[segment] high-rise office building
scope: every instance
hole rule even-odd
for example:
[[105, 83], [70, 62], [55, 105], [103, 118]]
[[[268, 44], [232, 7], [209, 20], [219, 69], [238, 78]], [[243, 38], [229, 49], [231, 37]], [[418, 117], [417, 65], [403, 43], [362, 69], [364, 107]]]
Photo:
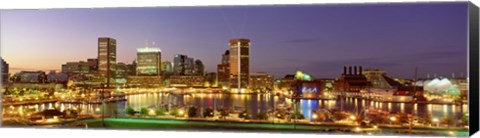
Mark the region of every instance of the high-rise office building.
[[250, 59], [249, 55], [250, 45], [250, 40], [248, 39], [233, 39], [229, 41], [229, 49], [230, 47], [229, 54], [229, 58], [230, 62], [229, 67], [230, 67], [229, 71], [230, 77], [230, 87], [238, 90], [236, 91], [241, 92], [237, 89], [239, 88], [243, 89], [248, 88], [250, 72], [250, 67], [249, 63], [250, 63], [249, 59]]
[[221, 64], [218, 64], [217, 69], [217, 75], [218, 85], [222, 87], [229, 87], [229, 76], [230, 78], [229, 69], [229, 50], [226, 50], [224, 54], [222, 56], [222, 60]]
[[137, 75], [161, 75], [161, 52], [160, 48], [153, 48], [146, 46], [148, 47], [137, 49], [137, 71], [136, 69]]
[[8, 82], [9, 72], [9, 64], [2, 58], [1, 57], [2, 62], [1, 63], [1, 68], [2, 66], [1, 71], [1, 75], [2, 79], [1, 80], [3, 84], [4, 84]]
[[173, 70], [172, 63], [169, 61], [163, 61], [162, 64], [161, 69], [164, 74], [169, 74], [173, 72]]
[[194, 71], [195, 66], [194, 59], [190, 57], [187, 57], [187, 59], [185, 63], [185, 75], [193, 75], [195, 74]]
[[205, 68], [203, 62], [201, 60], [197, 59], [198, 60], [195, 60], [194, 70], [194, 74], [197, 75], [204, 76], [205, 72]]
[[186, 55], [178, 54], [176, 56], [175, 54], [174, 60], [174, 64], [173, 68], [175, 76], [176, 75], [185, 75], [186, 70], [185, 66], [186, 66], [185, 64], [188, 59], [188, 57]]
[[110, 87], [113, 82], [115, 82], [114, 77], [115, 79], [116, 65], [116, 40], [112, 38], [104, 37], [100, 37], [102, 38], [98, 38], [98, 62], [99, 70], [98, 72], [104, 80], [103, 82], [105, 83], [107, 87]]
[[62, 73], [65, 73], [70, 75], [75, 74], [83, 74], [88, 73], [90, 72], [90, 68], [88, 62], [80, 61], [78, 62], [67, 62], [66, 64], [62, 64]]

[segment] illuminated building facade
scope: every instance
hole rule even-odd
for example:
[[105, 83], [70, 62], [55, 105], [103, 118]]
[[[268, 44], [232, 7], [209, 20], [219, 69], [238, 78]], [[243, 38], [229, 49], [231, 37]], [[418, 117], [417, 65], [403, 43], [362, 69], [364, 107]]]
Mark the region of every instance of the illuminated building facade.
[[2, 58], [1, 57], [2, 62], [1, 60], [1, 74], [2, 80], [1, 78], [2, 84], [6, 84], [8, 82], [9, 76], [9, 64]]
[[47, 81], [53, 83], [63, 83], [68, 81], [68, 75], [65, 73], [58, 73], [55, 71], [50, 71], [47, 75]]
[[98, 38], [98, 64], [99, 70], [98, 72], [100, 76], [104, 78], [104, 83], [106, 83], [107, 87], [110, 87], [111, 83], [115, 82], [116, 62], [116, 40], [112, 38], [104, 37], [100, 37], [102, 38]]
[[137, 75], [161, 75], [161, 50], [158, 48], [153, 48], [146, 46], [148, 47], [137, 49], [137, 71], [136, 69]]
[[127, 79], [127, 85], [131, 87], [142, 87], [155, 88], [163, 86], [163, 80], [161, 76], [128, 76]]
[[46, 73], [42, 71], [22, 71], [17, 73], [16, 73], [14, 77], [14, 82], [19, 83], [44, 83], [48, 81]]
[[233, 39], [229, 41], [229, 48], [230, 54], [229, 58], [230, 62], [229, 66], [230, 82], [230, 88], [233, 89], [238, 89], [238, 86], [239, 87], [243, 89], [248, 88], [249, 83], [250, 71], [250, 40], [248, 39]]
[[117, 62], [117, 67], [115, 75], [116, 75], [115, 78], [116, 78], [115, 81], [116, 84], [121, 85], [127, 83], [128, 68], [126, 64], [121, 62], [119, 62], [118, 64]]
[[292, 97], [303, 98], [317, 98], [323, 94], [323, 91], [325, 87], [325, 81], [319, 80], [314, 79], [313, 76], [310, 75], [300, 70], [297, 70], [294, 76], [294, 80], [292, 84], [290, 89], [292, 89], [293, 90]]
[[77, 74], [82, 74], [89, 73], [90, 71], [90, 67], [88, 62], [80, 61], [78, 62], [67, 62], [67, 63], [62, 65], [62, 73], [65, 73], [70, 75]]
[[174, 76], [170, 76], [169, 81], [171, 87], [204, 87], [205, 82], [205, 78], [204, 76], [194, 75], [172, 75]]
[[251, 73], [250, 76], [249, 89], [250, 89], [257, 92], [267, 92], [273, 90], [275, 81], [274, 76], [271, 75], [264, 72], [260, 72], [256, 73]]
[[218, 87], [218, 80], [217, 73], [213, 72], [209, 72], [211, 73], [207, 73], [205, 76], [205, 87]]
[[276, 88], [282, 91], [289, 91], [295, 80], [295, 75], [291, 74], [287, 74], [289, 75], [286, 75], [282, 78], [278, 80], [277, 80], [276, 84]]
[[173, 67], [171, 62], [169, 61], [163, 61], [161, 64], [161, 70], [163, 74], [163, 75], [167, 75], [173, 73]]

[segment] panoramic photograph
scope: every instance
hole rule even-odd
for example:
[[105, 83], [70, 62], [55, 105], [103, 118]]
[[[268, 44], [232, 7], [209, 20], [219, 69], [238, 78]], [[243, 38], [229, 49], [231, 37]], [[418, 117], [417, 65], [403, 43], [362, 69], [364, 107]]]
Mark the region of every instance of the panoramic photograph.
[[105, 8], [23, 10], [4, 10], [0, 11], [1, 73], [1, 126], [21, 128], [116, 129], [141, 130], [178, 130], [276, 132], [327, 134], [392, 135], [469, 136], [468, 83], [468, 2], [448, 2], [443, 3], [275, 5], [239, 6]]

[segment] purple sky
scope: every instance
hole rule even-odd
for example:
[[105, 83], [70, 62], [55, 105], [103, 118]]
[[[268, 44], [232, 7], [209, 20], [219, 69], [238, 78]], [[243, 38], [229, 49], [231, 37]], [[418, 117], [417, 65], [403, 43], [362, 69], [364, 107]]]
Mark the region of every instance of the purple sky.
[[409, 78], [414, 76], [415, 65], [419, 67], [420, 76], [425, 77], [427, 73], [448, 76], [467, 72], [467, 2], [443, 3], [392, 4], [324, 5], [206, 7], [113, 8], [105, 9], [68, 9], [46, 10], [13, 10], [1, 12], [1, 55], [10, 65], [12, 71], [35, 69], [40, 70], [60, 69], [65, 62], [84, 60], [97, 57], [97, 38], [105, 36], [117, 39], [117, 61], [131, 63], [136, 57], [136, 48], [144, 47], [146, 40], [153, 41], [162, 49], [162, 60], [173, 61], [173, 55], [181, 53], [203, 61], [209, 72], [216, 71], [216, 65], [221, 62], [221, 56], [228, 47], [227, 43], [229, 39], [240, 37], [251, 39], [251, 72], [265, 71], [278, 77], [293, 73], [299, 68], [318, 78], [337, 77], [342, 73], [344, 65], [361, 65], [365, 68], [378, 68], [386, 70], [391, 76]]

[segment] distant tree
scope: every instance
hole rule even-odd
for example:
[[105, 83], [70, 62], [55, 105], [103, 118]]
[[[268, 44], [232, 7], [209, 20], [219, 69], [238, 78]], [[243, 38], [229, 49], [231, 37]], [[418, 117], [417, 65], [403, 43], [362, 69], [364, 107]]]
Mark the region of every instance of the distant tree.
[[263, 120], [269, 119], [268, 118], [268, 116], [266, 112], [261, 112], [257, 114], [257, 118]]
[[461, 120], [463, 126], [464, 125], [469, 125], [469, 118], [468, 114], [469, 116], [468, 112], [466, 113], [464, 113]]
[[431, 120], [433, 119], [431, 115], [429, 114], [427, 115], [425, 115], [424, 118], [424, 123], [425, 125], [429, 125], [432, 124], [433, 121]]
[[441, 120], [441, 124], [448, 126], [450, 126], [454, 123], [453, 119], [449, 118], [444, 118]]
[[147, 115], [148, 115], [148, 109], [144, 107], [140, 109], [140, 114], [144, 116]]
[[135, 114], [135, 110], [131, 107], [127, 107], [125, 110], [125, 113], [132, 116]]
[[238, 116], [240, 118], [246, 119], [250, 119], [250, 114], [246, 111], [241, 112]]
[[203, 117], [213, 117], [214, 115], [213, 109], [207, 108], [205, 109], [204, 109], [203, 113]]
[[290, 119], [305, 119], [305, 117], [303, 116], [304, 115], [299, 112], [298, 111], [295, 115], [295, 113], [291, 113], [290, 117], [292, 118]]
[[170, 114], [171, 115], [176, 117], [179, 116], [179, 110], [177, 109], [175, 109], [171, 111]]
[[347, 115], [340, 112], [335, 112], [334, 111], [333, 116], [336, 120], [342, 120], [347, 118]]
[[220, 113], [221, 117], [221, 118], [226, 119], [226, 117], [230, 116], [229, 115], [229, 111], [225, 109], [222, 109]]
[[197, 115], [197, 108], [193, 106], [190, 106], [188, 109], [188, 117], [196, 117]]
[[158, 108], [156, 111], [156, 115], [162, 116], [165, 115], [165, 112], [163, 108]]

